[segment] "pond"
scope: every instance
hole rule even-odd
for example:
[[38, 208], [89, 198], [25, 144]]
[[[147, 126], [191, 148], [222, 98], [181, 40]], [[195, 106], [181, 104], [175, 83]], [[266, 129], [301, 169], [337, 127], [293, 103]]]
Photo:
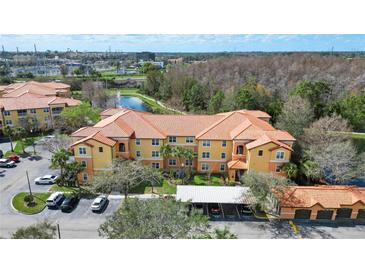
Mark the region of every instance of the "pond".
[[143, 111], [149, 111], [149, 108], [140, 98], [132, 96], [120, 96], [119, 99], [119, 106], [122, 107], [126, 107], [132, 109]]

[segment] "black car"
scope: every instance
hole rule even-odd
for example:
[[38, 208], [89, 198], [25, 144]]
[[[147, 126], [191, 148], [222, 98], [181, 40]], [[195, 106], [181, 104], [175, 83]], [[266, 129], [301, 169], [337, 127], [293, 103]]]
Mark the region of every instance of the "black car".
[[65, 198], [61, 205], [61, 211], [64, 212], [71, 212], [77, 205], [79, 201], [79, 198], [76, 196], [70, 196]]
[[2, 150], [0, 150], [0, 158], [3, 158], [4, 155]]

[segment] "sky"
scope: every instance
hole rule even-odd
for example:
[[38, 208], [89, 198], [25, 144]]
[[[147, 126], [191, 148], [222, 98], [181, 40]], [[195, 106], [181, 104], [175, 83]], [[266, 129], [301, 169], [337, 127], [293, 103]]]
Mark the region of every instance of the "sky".
[[35, 43], [38, 51], [52, 50], [65, 51], [68, 49], [82, 51], [99, 51], [103, 52], [107, 51], [132, 52], [146, 51], [161, 52], [209, 52], [238, 51], [245, 52], [262, 51], [266, 52], [287, 51], [365, 51], [365, 35], [284, 35], [280, 34], [260, 35], [251, 34], [233, 35], [155, 35], [150, 34], [146, 35], [140, 34], [118, 35], [31, 35], [0, 35], [0, 45], [4, 45], [5, 51], [16, 51], [17, 46], [20, 51], [32, 51]]

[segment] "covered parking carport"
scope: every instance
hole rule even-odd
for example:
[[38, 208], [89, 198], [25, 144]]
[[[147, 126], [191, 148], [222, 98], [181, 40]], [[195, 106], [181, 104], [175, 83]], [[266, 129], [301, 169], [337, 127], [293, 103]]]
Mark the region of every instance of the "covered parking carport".
[[202, 210], [203, 214], [207, 214], [213, 220], [217, 219], [234, 220], [241, 219], [248, 215], [247, 208], [255, 200], [249, 193], [249, 187], [233, 186], [203, 186], [181, 185], [177, 185], [176, 199], [185, 202], [189, 202], [194, 207]]

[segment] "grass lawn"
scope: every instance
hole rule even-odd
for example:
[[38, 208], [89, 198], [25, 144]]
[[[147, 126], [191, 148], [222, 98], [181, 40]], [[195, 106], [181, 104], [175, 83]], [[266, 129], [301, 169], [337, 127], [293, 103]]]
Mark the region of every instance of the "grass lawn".
[[53, 184], [49, 190], [51, 192], [61, 191], [67, 193], [74, 193], [79, 192], [79, 188], [77, 187], [60, 186], [56, 184], [54, 184], [54, 186]]
[[365, 152], [365, 133], [354, 133], [353, 132], [352, 137], [354, 141], [354, 145], [355, 144], [359, 152], [359, 153], [364, 152]]
[[[16, 143], [14, 147], [14, 152], [13, 152], [10, 150], [5, 153], [5, 157], [9, 157], [10, 155], [14, 154], [14, 153], [18, 155], [23, 154], [23, 152], [22, 148], [21, 143], [20, 141], [16, 141]], [[14, 142], [13, 143], [14, 145]]]
[[35, 214], [40, 212], [46, 207], [45, 203], [47, 199], [50, 195], [52, 193], [33, 193], [34, 199], [35, 204], [33, 206], [29, 207], [28, 207], [24, 201], [24, 197], [28, 195], [30, 193], [26, 192], [22, 192], [17, 194], [17, 195], [13, 197], [12, 202], [13, 207], [20, 212], [27, 214]]
[[211, 183], [209, 183], [208, 176], [206, 175], [195, 175], [192, 182], [189, 183], [192, 185], [207, 185], [218, 186], [222, 185], [220, 183], [221, 180], [219, 175], [211, 175]]
[[[162, 186], [157, 186], [153, 188], [155, 194], [176, 194], [176, 186], [172, 185], [169, 184], [167, 180], [164, 180], [162, 184]], [[152, 193], [152, 187], [144, 185], [140, 185], [132, 190], [131, 193], [132, 194], [148, 194]]]

